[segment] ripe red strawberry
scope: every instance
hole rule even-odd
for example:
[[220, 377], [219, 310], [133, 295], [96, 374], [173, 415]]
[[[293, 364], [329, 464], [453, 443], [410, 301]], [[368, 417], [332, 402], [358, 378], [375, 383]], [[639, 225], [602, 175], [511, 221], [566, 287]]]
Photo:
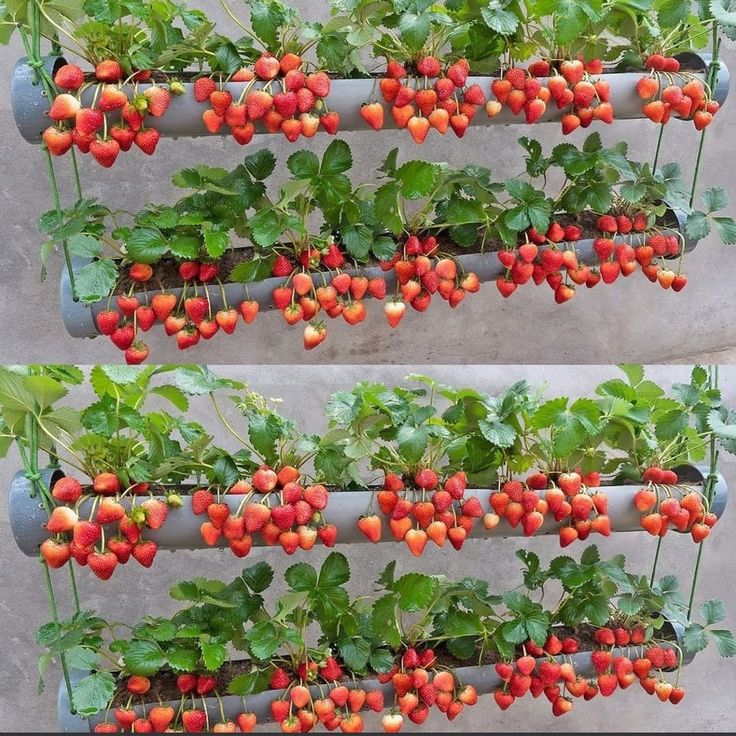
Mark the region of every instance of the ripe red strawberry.
[[46, 563], [51, 569], [58, 569], [64, 566], [71, 556], [71, 551], [70, 544], [66, 542], [59, 543], [51, 539], [47, 539], [40, 545], [40, 552]]
[[195, 324], [197, 324], [203, 321], [209, 312], [209, 304], [206, 298], [200, 296], [187, 298], [184, 303], [184, 307], [188, 318]]
[[152, 565], [158, 550], [157, 544], [152, 541], [148, 540], [143, 542], [138, 542], [133, 548], [132, 555], [143, 567], [150, 568]]
[[194, 84], [194, 96], [196, 101], [201, 103], [209, 100], [211, 94], [216, 90], [217, 86], [214, 80], [208, 77], [199, 77]]
[[147, 155], [151, 155], [154, 153], [160, 137], [158, 130], [151, 128], [141, 128], [136, 134], [134, 140], [135, 145], [144, 153]]
[[81, 68], [75, 64], [65, 64], [58, 69], [54, 76], [54, 82], [58, 88], [75, 91], [81, 87], [84, 82], [84, 74]]
[[44, 143], [51, 154], [55, 156], [60, 156], [65, 154], [72, 146], [74, 142], [71, 131], [63, 131], [51, 126], [44, 130], [42, 137]]
[[111, 551], [101, 553], [94, 551], [88, 556], [88, 564], [93, 573], [102, 580], [108, 580], [112, 575], [118, 563], [118, 557]]

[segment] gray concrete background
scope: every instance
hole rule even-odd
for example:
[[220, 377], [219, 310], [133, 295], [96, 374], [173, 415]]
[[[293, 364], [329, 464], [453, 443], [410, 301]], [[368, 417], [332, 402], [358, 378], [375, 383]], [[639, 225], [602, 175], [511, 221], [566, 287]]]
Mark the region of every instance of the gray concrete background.
[[[390, 330], [379, 306], [370, 303], [368, 320], [351, 329], [341, 320], [330, 321], [328, 340], [309, 354], [302, 349], [301, 327], [286, 328], [281, 316], [272, 312], [248, 327], [241, 323], [234, 337], [219, 336], [184, 353], [186, 361], [218, 363], [346, 363], [369, 362], [553, 363], [621, 361], [668, 362], [715, 350], [721, 362], [736, 362], [736, 323], [731, 317], [736, 250], [709, 237], [685, 262], [690, 282], [682, 294], [665, 293], [638, 274], [607, 288], [599, 286], [590, 294], [584, 288], [572, 302], [558, 308], [548, 288], [524, 288], [505, 301], [491, 283], [453, 311], [437, 299], [427, 314], [408, 313], [398, 330]], [[38, 252], [41, 241], [35, 225], [38, 215], [51, 206], [41, 151], [23, 141], [15, 127], [10, 109], [9, 74], [22, 50], [18, 39], [0, 50], [0, 212], [5, 240], [3, 267], [0, 276], [0, 337], [6, 362], [45, 361], [52, 355], [58, 361], [121, 362], [122, 354], [106, 339], [77, 341], [66, 334], [58, 310], [59, 255], [51, 259], [48, 280], [40, 285]], [[137, 151], [122, 155], [112, 170], [104, 170], [88, 157], [80, 157], [84, 192], [111, 205], [134, 211], [150, 201], [167, 202], [175, 194], [169, 179], [178, 168], [202, 162], [231, 167], [260, 146], [270, 146], [278, 156], [281, 168], [295, 147], [280, 136], [262, 136], [241, 150], [231, 139], [162, 140], [153, 159]], [[501, 180], [522, 171], [521, 155], [515, 139], [523, 135], [538, 137], [548, 148], [561, 140], [558, 124], [470, 127], [463, 141], [431, 135], [424, 146], [415, 146], [405, 132], [344, 133], [355, 157], [354, 179], [365, 181], [391, 148], [399, 145], [401, 161], [416, 157], [462, 165], [470, 161], [489, 166]], [[736, 142], [731, 99], [708, 133], [702, 184], [719, 184], [732, 191], [732, 171]], [[612, 126], [596, 126], [608, 144], [627, 139], [634, 158], [652, 159], [657, 131], [648, 121], [623, 121]], [[694, 127], [673, 122], [666, 130], [662, 161], [678, 160], [687, 178], [693, 170], [698, 140]], [[153, 363], [182, 360], [174, 340], [157, 328], [146, 334]], [[208, 12], [227, 34], [236, 35], [215, 0], [199, 0], [194, 4]], [[68, 205], [72, 201], [69, 160], [64, 159], [58, 167]], [[326, 12], [326, 5], [298, 0], [308, 19], [320, 19]], [[321, 134], [306, 144], [321, 153], [329, 139]], [[736, 54], [729, 42], [723, 57], [736, 71]], [[580, 145], [586, 134], [581, 129], [569, 138]]]
[[[677, 708], [646, 696], [637, 685], [608, 699], [599, 697], [590, 703], [576, 703], [571, 713], [560, 719], [552, 718], [547, 701], [524, 698], [503, 714], [489, 696], [483, 696], [477, 706], [466, 711], [452, 727], [472, 731], [591, 731], [732, 731], [736, 725], [733, 707], [736, 678], [735, 661], [722, 659], [709, 649], [684, 670], [682, 681], [688, 696]], [[0, 730], [49, 731], [55, 728], [55, 696], [59, 672], [54, 666], [49, 672], [47, 693], [35, 698], [37, 652], [33, 638], [33, 631], [48, 618], [41, 573], [35, 559], [22, 556], [14, 544], [8, 526], [5, 493], [0, 494], [0, 537], [4, 542], [0, 575], [0, 629], [3, 633], [5, 659], [0, 684]], [[214, 550], [160, 554], [150, 572], [133, 565], [123, 567], [104, 585], [81, 569], [79, 577], [84, 604], [119, 620], [135, 620], [147, 614], [170, 614], [178, 607], [165, 593], [174, 581], [199, 575], [230, 579], [245, 565], [265, 559], [275, 568], [277, 581], [287, 565], [300, 559], [319, 565], [325, 550], [319, 546], [309, 554], [299, 553], [288, 560], [278, 551], [256, 548], [243, 564], [228, 553]], [[503, 591], [520, 583], [515, 550], [524, 547], [537, 551], [546, 563], [560, 552], [555, 538], [470, 541], [459, 554], [433, 549], [416, 561], [402, 544], [337, 546], [349, 557], [353, 573], [350, 587], [354, 593], [371, 591], [375, 576], [395, 556], [401, 573], [416, 570], [458, 578], [469, 573], [491, 581], [493, 590]], [[333, 391], [352, 387], [356, 381], [365, 379], [400, 385], [409, 373], [423, 371], [421, 366], [280, 367], [224, 366], [216, 370], [221, 374], [247, 380], [252, 388], [269, 397], [284, 398], [282, 411], [313, 433], [324, 431], [323, 404]], [[494, 392], [522, 377], [536, 384], [549, 381], [549, 395], [588, 395], [599, 382], [619, 373], [611, 366], [440, 366], [426, 371], [446, 382]], [[733, 562], [736, 550], [733, 528], [734, 500], [705, 548], [698, 599], [723, 598], [729, 610], [726, 627], [736, 628]], [[644, 534], [615, 534], [607, 540], [596, 539], [605, 557], [624, 552], [631, 570], [646, 572], [651, 564], [655, 541]], [[697, 550], [689, 536], [668, 535], [663, 546], [659, 574], [678, 573], [686, 590]], [[649, 368], [649, 376], [665, 385], [687, 379], [690, 369], [680, 366]], [[736, 404], [736, 369], [725, 367], [720, 374], [727, 403]], [[14, 453], [0, 465], [0, 488], [6, 488], [19, 463]], [[736, 489], [736, 458], [725, 454], [720, 468], [730, 485]], [[204, 402], [193, 402], [192, 418], [216, 427]], [[444, 731], [448, 726], [439, 713], [434, 713], [421, 730]], [[64, 589], [66, 574], [56, 574], [59, 589]], [[232, 446], [221, 431], [215, 439]], [[583, 545], [568, 550], [578, 556]], [[68, 597], [61, 596], [68, 612]]]

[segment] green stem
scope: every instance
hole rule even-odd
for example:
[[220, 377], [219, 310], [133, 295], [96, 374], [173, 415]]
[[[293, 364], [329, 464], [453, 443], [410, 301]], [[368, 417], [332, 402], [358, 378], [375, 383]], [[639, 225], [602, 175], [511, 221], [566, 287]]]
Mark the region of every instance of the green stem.
[[661, 535], [658, 539], [655, 554], [654, 560], [651, 573], [650, 582], [650, 587], [654, 586], [656, 571], [657, 567], [662, 543], [662, 539]]
[[[61, 212], [61, 205], [57, 181], [55, 174], [51, 155], [47, 148], [44, 147], [46, 157], [48, 174], [52, 192], [52, 196], [55, 208], [57, 212]], [[69, 277], [73, 298], [77, 301], [76, 287], [70, 252], [69, 252], [67, 240], [65, 238], [62, 242], [62, 246]]]
[[[59, 622], [57, 603], [55, 597], [48, 565], [44, 561], [42, 565], [45, 575], [45, 580], [49, 605], [53, 623], [56, 629], [57, 640], [61, 635], [61, 630]], [[59, 656], [68, 697], [71, 711], [74, 715], [72, 687], [65, 655], [62, 651]]]
[[70, 150], [71, 157], [77, 197], [77, 201], [81, 201], [83, 197], [80, 177], [78, 163], [76, 153], [74, 147]]
[[[713, 493], [717, 479], [717, 472], [719, 453], [717, 448], [715, 435], [711, 432], [709, 447], [709, 473], [705, 480], [704, 494], [709, 508], [711, 504]], [[703, 551], [704, 541], [700, 541], [699, 547], [694, 569], [688, 604], [688, 619], [690, 618], [693, 610]], [[717, 365], [711, 365], [708, 370], [709, 374], [708, 386], [710, 391], [717, 391], [719, 383], [719, 371]]]
[[695, 167], [690, 194], [689, 203], [690, 208], [692, 209], [695, 198], [699, 174], [704, 146], [706, 131], [708, 129], [704, 129], [701, 133]]
[[75, 613], [80, 613], [81, 609], [79, 596], [74, 567], [70, 562], [67, 566], [69, 571], [70, 581], [71, 586], [74, 605], [75, 609]]
[[656, 174], [663, 138], [664, 131], [666, 126], [661, 123], [658, 135], [657, 142], [653, 164], [652, 171]]

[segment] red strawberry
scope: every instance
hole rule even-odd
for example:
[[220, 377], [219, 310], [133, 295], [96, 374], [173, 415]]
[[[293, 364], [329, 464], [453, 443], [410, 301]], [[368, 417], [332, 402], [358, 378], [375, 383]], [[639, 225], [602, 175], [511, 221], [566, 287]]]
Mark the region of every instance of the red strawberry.
[[199, 77], [194, 84], [194, 97], [197, 102], [204, 102], [209, 100], [210, 96], [217, 88], [215, 81], [208, 77]]
[[74, 142], [71, 131], [63, 131], [51, 126], [44, 130], [42, 135], [43, 141], [50, 153], [55, 156], [60, 156], [66, 153], [72, 146]]
[[158, 130], [151, 128], [141, 128], [136, 134], [134, 140], [135, 145], [144, 153], [147, 155], [151, 155], [154, 153], [160, 137]]
[[112, 575], [118, 563], [118, 557], [111, 551], [101, 553], [94, 551], [88, 556], [88, 564], [93, 573], [102, 580], [108, 580]]
[[139, 542], [133, 546], [132, 555], [143, 567], [150, 568], [152, 565], [158, 550], [158, 546], [155, 542], [148, 540], [149, 541]]

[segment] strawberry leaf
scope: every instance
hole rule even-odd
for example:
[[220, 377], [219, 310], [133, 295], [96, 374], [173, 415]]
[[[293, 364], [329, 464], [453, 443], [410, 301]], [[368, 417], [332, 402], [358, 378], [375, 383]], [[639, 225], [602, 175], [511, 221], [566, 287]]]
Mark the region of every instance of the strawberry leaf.
[[107, 707], [115, 692], [116, 688], [115, 680], [112, 674], [108, 672], [97, 672], [84, 678], [74, 685], [72, 693], [72, 705], [75, 711], [81, 716], [91, 716]]
[[418, 611], [426, 607], [430, 602], [436, 590], [436, 580], [432, 577], [419, 573], [409, 573], [396, 580], [393, 586], [393, 590], [398, 594], [398, 605], [401, 610], [407, 612], [413, 612]]
[[112, 293], [118, 278], [118, 271], [116, 265], [112, 260], [100, 259], [86, 265], [76, 274], [75, 283], [76, 296], [82, 302], [87, 304], [102, 300]]

